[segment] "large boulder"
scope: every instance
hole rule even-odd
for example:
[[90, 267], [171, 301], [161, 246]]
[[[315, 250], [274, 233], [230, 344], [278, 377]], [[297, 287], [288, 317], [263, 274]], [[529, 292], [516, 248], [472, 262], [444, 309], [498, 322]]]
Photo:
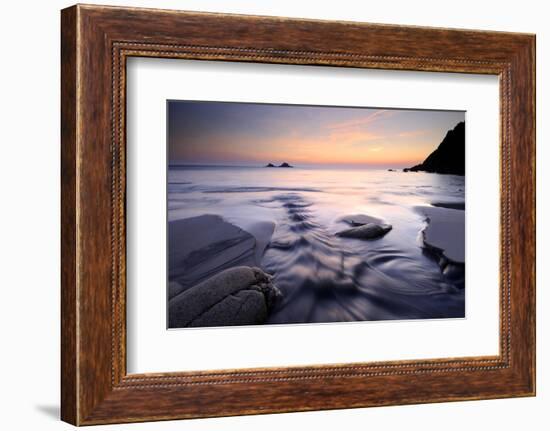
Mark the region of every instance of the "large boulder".
[[260, 324], [266, 321], [269, 312], [280, 298], [281, 293], [271, 282], [271, 276], [265, 273], [260, 268], [240, 266], [225, 270], [190, 288], [171, 298], [168, 305], [169, 328], [247, 325]]
[[168, 284], [168, 298], [170, 299], [176, 296], [180, 293], [184, 291], [185, 289], [181, 284], [175, 281], [170, 281]]
[[[226, 221], [221, 216], [208, 214], [169, 222], [168, 261], [169, 280], [180, 284], [184, 290], [228, 268], [238, 266], [257, 266], [256, 257], [256, 240], [253, 235]], [[168, 287], [170, 291], [178, 290]]]

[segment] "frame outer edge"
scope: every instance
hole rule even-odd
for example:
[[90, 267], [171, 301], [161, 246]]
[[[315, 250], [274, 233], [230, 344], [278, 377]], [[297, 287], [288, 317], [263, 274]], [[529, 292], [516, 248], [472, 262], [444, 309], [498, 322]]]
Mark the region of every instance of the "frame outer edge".
[[[207, 404], [219, 395], [221, 401], [228, 400], [243, 391], [256, 390], [269, 391], [274, 396], [285, 390], [296, 391], [296, 385], [256, 384], [252, 382], [238, 382], [210, 389], [210, 385], [198, 384], [192, 388], [122, 388], [117, 376], [107, 379], [106, 365], [117, 367], [111, 352], [106, 352], [107, 329], [114, 324], [105, 318], [98, 324], [93, 314], [99, 312], [101, 317], [113, 303], [106, 296], [104, 267], [107, 259], [97, 257], [95, 246], [99, 243], [103, 247], [105, 240], [94, 242], [90, 234], [95, 228], [89, 222], [94, 213], [89, 202], [99, 178], [109, 176], [102, 170], [103, 177], [91, 175], [90, 163], [97, 163], [104, 169], [105, 158], [99, 153], [106, 150], [105, 131], [93, 131], [94, 114], [104, 120], [109, 111], [102, 91], [106, 90], [85, 78], [95, 71], [100, 82], [106, 78], [107, 64], [92, 63], [88, 43], [106, 60], [106, 51], [119, 34], [124, 35], [131, 31], [123, 22], [129, 18], [123, 11], [131, 12], [131, 17], [154, 11], [142, 9], [110, 9], [106, 20], [101, 7], [77, 5], [62, 11], [62, 117], [62, 188], [62, 324], [61, 328], [62, 342], [62, 419], [74, 425], [220, 416], [343, 408], [522, 396], [534, 394], [534, 303], [534, 262], [523, 261], [518, 271], [526, 277], [523, 283], [515, 283], [520, 289], [514, 296], [519, 305], [527, 305], [514, 338], [528, 351], [514, 355], [514, 374], [499, 371], [493, 376], [507, 378], [506, 383], [514, 386], [507, 391], [497, 391], [498, 384], [479, 377], [478, 390], [462, 392], [443, 397], [424, 398], [411, 396], [392, 400], [353, 401], [363, 390], [368, 399], [368, 388], [363, 385], [358, 393], [347, 389], [349, 402], [344, 403], [331, 398], [324, 379], [308, 381], [313, 401], [296, 407], [281, 403], [269, 407], [243, 403], [239, 406], [224, 405], [204, 411], [205, 405], [199, 405], [201, 396]], [[513, 110], [524, 108], [532, 117], [522, 120], [520, 128], [529, 132], [520, 140], [514, 138], [513, 142], [524, 144], [516, 163], [530, 173], [515, 183], [525, 185], [526, 189], [516, 203], [528, 212], [524, 227], [526, 258], [534, 258], [534, 173], [534, 81], [518, 85], [523, 104], [516, 100], [512, 103]], [[534, 37], [502, 34], [503, 44], [502, 53], [516, 60], [515, 64], [523, 73], [522, 80], [534, 79]], [[176, 403], [179, 409], [172, 415], [147, 413], [147, 398], [159, 397], [159, 403]], [[102, 278], [86, 272], [93, 264], [102, 269]], [[424, 70], [424, 59], [419, 57], [410, 70]], [[189, 20], [196, 19], [195, 14], [172, 11]], [[228, 18], [230, 24], [246, 19], [239, 15]], [[400, 60], [382, 66], [391, 70], [400, 64]], [[195, 40], [194, 34], [183, 37], [178, 33], [174, 38]], [[302, 24], [301, 20], [279, 18], [284, 22]], [[515, 73], [512, 88], [517, 85], [518, 77]], [[229, 49], [239, 49], [233, 41]], [[96, 288], [93, 295], [89, 289], [91, 284]], [[267, 20], [280, 19], [275, 17], [262, 17]], [[519, 58], [529, 64], [517, 63]], [[216, 53], [207, 59], [218, 58]], [[480, 69], [484, 59], [477, 63]], [[328, 64], [337, 63], [329, 58]], [[515, 137], [518, 130], [513, 127]]]
[[516, 239], [512, 241], [511, 256], [512, 304], [512, 335], [514, 346], [512, 350], [511, 362], [515, 373], [515, 382], [521, 396], [536, 396], [536, 241], [536, 171], [535, 100], [536, 88], [535, 75], [536, 71], [535, 36], [530, 34], [515, 52], [511, 63], [512, 89], [511, 135], [512, 135], [510, 180], [513, 192], [511, 198], [511, 223], [514, 228], [513, 234]]
[[527, 126], [529, 131], [529, 145], [531, 149], [531, 156], [529, 161], [529, 178], [532, 182], [532, 189], [530, 195], [527, 197], [531, 206], [531, 213], [530, 218], [531, 226], [529, 234], [532, 235], [532, 259], [530, 271], [531, 283], [529, 287], [530, 311], [529, 317], [530, 333], [530, 368], [529, 373], [530, 381], [528, 394], [531, 396], [536, 396], [537, 385], [536, 382], [536, 371], [537, 367], [536, 356], [536, 348], [537, 344], [536, 337], [536, 243], [537, 239], [536, 234], [536, 158], [536, 35], [532, 35], [528, 40], [527, 55], [530, 75], [528, 75], [526, 81], [530, 91], [528, 102], [531, 110], [530, 122]]
[[61, 10], [61, 175], [61, 329], [61, 401], [60, 415], [62, 420], [74, 425], [79, 424], [78, 355], [78, 336], [77, 315], [78, 311], [77, 288], [77, 211], [78, 199], [77, 170], [78, 72], [78, 5]]
[[529, 345], [527, 350], [529, 357], [527, 361], [528, 367], [527, 375], [528, 381], [527, 396], [536, 396], [536, 276], [536, 178], [536, 35], [532, 35], [527, 38], [526, 47], [524, 51], [525, 59], [523, 63], [526, 67], [525, 86], [527, 87], [526, 104], [531, 115], [525, 116], [528, 153], [525, 170], [530, 173], [526, 176], [529, 183], [529, 194], [525, 197], [527, 206], [529, 210], [529, 227], [527, 233], [527, 241], [531, 241], [527, 251], [529, 258], [527, 262], [529, 274], [529, 285], [525, 287], [525, 293], [528, 297], [529, 308], [526, 319], [528, 327]]
[[530, 54], [532, 61], [532, 74], [531, 78], [533, 85], [533, 93], [531, 98], [532, 110], [532, 120], [533, 124], [532, 131], [532, 137], [533, 153], [531, 162], [532, 166], [532, 176], [534, 183], [534, 189], [531, 197], [533, 205], [532, 216], [534, 242], [534, 246], [533, 273], [532, 301], [533, 313], [531, 321], [532, 327], [533, 354], [532, 361], [532, 370], [531, 374], [533, 380], [532, 395], [536, 397], [537, 387], [537, 380], [536, 347], [536, 287], [536, 243], [537, 239], [536, 232], [536, 181], [536, 156], [537, 150], [536, 143], [537, 139], [536, 128], [536, 45], [536, 35], [533, 35], [530, 46]]

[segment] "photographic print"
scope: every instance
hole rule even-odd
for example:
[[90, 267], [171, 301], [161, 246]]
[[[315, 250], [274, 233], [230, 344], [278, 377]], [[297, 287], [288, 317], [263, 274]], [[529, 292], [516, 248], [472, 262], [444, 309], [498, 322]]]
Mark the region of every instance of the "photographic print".
[[455, 111], [169, 100], [167, 104], [167, 203], [168, 213], [167, 312], [168, 328], [207, 327], [276, 324], [301, 324], [393, 320], [465, 318], [465, 111]]

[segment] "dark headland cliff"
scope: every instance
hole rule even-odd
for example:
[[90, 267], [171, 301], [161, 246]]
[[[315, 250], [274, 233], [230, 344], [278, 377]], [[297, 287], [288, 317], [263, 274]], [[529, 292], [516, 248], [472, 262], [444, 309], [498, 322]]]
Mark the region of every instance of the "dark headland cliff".
[[421, 164], [403, 170], [406, 172], [411, 171], [415, 172], [420, 171], [443, 174], [465, 175], [465, 122], [460, 122], [451, 130], [449, 130], [437, 149], [432, 152]]

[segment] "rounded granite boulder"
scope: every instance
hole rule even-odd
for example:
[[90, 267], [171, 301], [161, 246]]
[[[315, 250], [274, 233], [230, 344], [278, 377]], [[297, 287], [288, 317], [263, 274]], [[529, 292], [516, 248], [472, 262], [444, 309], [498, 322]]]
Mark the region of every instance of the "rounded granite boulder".
[[270, 310], [278, 300], [281, 295], [280, 291], [272, 284], [272, 277], [258, 268], [242, 266], [227, 269], [176, 295], [169, 300], [169, 328], [220, 326], [249, 325], [264, 323]]

